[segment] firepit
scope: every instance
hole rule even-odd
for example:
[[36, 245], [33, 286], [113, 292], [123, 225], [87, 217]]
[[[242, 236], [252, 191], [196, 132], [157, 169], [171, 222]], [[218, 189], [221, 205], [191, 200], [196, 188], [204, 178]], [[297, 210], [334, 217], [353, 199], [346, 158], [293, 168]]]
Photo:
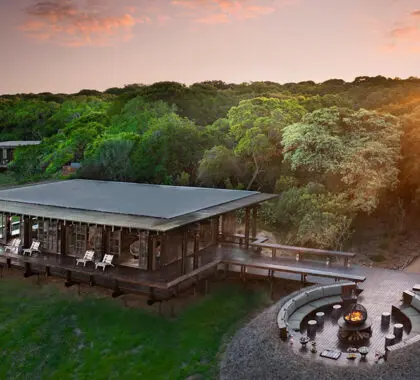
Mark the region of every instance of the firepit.
[[341, 340], [354, 343], [363, 342], [370, 338], [372, 334], [371, 323], [368, 317], [368, 313], [365, 307], [360, 304], [353, 304], [344, 314], [342, 318], [338, 322], [339, 328], [338, 335]]
[[345, 313], [344, 318], [345, 322], [351, 325], [360, 325], [364, 323], [366, 321], [367, 317], [367, 311], [365, 307], [360, 304], [356, 303], [351, 306], [349, 312]]

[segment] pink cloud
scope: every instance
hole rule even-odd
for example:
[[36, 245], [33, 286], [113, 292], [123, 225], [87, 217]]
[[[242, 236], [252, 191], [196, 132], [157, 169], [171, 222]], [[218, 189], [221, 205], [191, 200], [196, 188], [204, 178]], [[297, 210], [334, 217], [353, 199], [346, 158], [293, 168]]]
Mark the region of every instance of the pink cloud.
[[135, 8], [127, 9], [125, 13], [115, 16], [108, 15], [99, 2], [90, 0], [85, 1], [84, 7], [80, 7], [74, 0], [48, 0], [46, 1], [37, 1], [32, 5], [25, 9], [27, 20], [18, 28], [27, 36], [40, 41], [51, 41], [62, 45], [76, 47], [90, 45], [95, 45], [100, 46], [111, 45], [117, 41], [126, 41], [132, 38], [132, 30], [135, 25], [140, 23], [149, 22], [148, 18], [141, 18], [134, 15]]
[[290, 2], [291, 0], [274, 1], [260, 0], [172, 0], [172, 5], [182, 7], [195, 12], [194, 14], [196, 23], [215, 24], [227, 23], [236, 20], [243, 20], [260, 17], [274, 12], [277, 9], [266, 4], [272, 5], [273, 3]]
[[387, 37], [387, 41], [384, 47], [384, 51], [400, 51], [402, 50], [408, 52], [418, 52], [420, 47], [420, 28], [416, 21], [413, 17], [420, 17], [420, 10], [415, 10], [406, 16], [405, 20], [402, 21], [396, 24], [397, 26], [389, 31]]

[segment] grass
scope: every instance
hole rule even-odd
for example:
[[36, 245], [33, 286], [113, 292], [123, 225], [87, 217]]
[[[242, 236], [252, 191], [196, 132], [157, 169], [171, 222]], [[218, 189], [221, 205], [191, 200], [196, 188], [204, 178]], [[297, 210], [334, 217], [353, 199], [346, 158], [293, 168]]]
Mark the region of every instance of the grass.
[[17, 184], [17, 182], [13, 176], [8, 172], [7, 171], [5, 172], [0, 172], [0, 187], [7, 186], [11, 186]]
[[218, 354], [223, 338], [233, 332], [249, 313], [265, 304], [266, 298], [261, 291], [244, 290], [240, 285], [224, 284], [187, 308], [174, 320], [150, 314], [144, 310], [124, 308], [111, 299], [79, 298], [62, 293], [52, 286], [35, 287], [27, 282], [5, 277], [0, 282], [0, 379], [184, 379], [191, 375], [200, 375], [205, 379], [217, 378]]

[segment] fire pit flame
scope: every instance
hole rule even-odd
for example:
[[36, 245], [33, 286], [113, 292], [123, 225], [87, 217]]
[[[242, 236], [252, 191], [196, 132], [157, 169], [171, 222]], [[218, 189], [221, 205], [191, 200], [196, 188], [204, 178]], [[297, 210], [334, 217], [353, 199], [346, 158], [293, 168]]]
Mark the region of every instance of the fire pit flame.
[[355, 311], [348, 314], [344, 317], [346, 321], [357, 322], [359, 322], [363, 320], [364, 318], [364, 316], [362, 312], [358, 311]]
[[358, 304], [355, 304], [351, 306], [351, 307], [344, 316], [344, 321], [349, 324], [355, 325], [362, 324], [366, 321], [367, 317], [367, 311], [362, 305]]

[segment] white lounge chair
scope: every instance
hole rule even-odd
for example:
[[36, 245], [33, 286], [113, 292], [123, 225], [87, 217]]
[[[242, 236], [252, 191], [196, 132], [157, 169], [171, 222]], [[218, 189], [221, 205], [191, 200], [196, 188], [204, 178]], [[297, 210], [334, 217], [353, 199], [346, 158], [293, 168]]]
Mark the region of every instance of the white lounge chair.
[[99, 267], [101, 267], [104, 272], [107, 266], [111, 266], [114, 267], [114, 263], [113, 265], [112, 263], [114, 256], [114, 255], [105, 254], [102, 261], [100, 262], [96, 262], [95, 265], [95, 269], [97, 269]]
[[5, 246], [5, 253], [9, 252], [12, 253], [16, 253], [17, 255], [20, 246], [21, 244], [21, 239], [19, 238], [14, 238], [10, 243]]
[[34, 240], [31, 245], [31, 247], [23, 250], [23, 255], [29, 254], [27, 255], [31, 256], [34, 252], [36, 252], [40, 253], [40, 242]]
[[95, 253], [94, 250], [87, 250], [85, 253], [84, 257], [76, 260], [76, 267], [79, 263], [83, 263], [84, 267], [86, 267], [86, 264], [90, 262], [94, 263], [94, 257]]

